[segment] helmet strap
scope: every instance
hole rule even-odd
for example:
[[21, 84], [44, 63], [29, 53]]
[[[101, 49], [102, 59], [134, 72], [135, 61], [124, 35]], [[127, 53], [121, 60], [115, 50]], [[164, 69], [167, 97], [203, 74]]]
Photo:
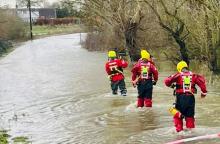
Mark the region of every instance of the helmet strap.
[[142, 58], [143, 63], [144, 62], [148, 62], [149, 61], [145, 58]]
[[184, 72], [188, 72], [190, 70], [186, 67], [184, 67], [184, 69], [183, 67], [181, 71]]
[[109, 60], [113, 60], [117, 57], [109, 57]]

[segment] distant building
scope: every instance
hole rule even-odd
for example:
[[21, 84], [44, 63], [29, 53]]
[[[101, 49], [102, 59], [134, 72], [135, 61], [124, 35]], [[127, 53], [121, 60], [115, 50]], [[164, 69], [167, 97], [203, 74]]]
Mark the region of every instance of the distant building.
[[[56, 15], [56, 9], [52, 8], [33, 8], [31, 9], [32, 21], [36, 21], [39, 18], [54, 18], [58, 17]], [[18, 16], [24, 20], [24, 21], [29, 22], [29, 9], [27, 8], [19, 8], [15, 10], [17, 11], [16, 12]]]

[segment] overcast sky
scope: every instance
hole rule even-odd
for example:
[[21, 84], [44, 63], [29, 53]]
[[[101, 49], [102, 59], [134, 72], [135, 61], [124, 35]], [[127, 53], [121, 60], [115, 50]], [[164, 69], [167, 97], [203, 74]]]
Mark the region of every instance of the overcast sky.
[[[0, 0], [0, 4], [1, 8], [3, 6], [8, 6], [12, 8], [16, 8], [15, 7], [16, 0]], [[56, 2], [61, 0], [45, 0], [50, 3]]]

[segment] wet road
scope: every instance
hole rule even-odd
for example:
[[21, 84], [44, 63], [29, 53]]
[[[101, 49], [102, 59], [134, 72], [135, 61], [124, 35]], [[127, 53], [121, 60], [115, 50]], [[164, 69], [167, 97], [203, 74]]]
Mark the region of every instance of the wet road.
[[[104, 64], [106, 60], [106, 54], [95, 52], [89, 52], [81, 48], [79, 41], [79, 34], [74, 34], [70, 35], [55, 36], [27, 42], [5, 57], [0, 60], [0, 129], [6, 129], [11, 137], [22, 136], [27, 137], [32, 144], [74, 144], [85, 144], [104, 143], [109, 144], [116, 143], [123, 144], [146, 143], [144, 144], [163, 143], [184, 138], [220, 132], [219, 107], [220, 99], [220, 86], [216, 85], [209, 88], [210, 93], [204, 101], [197, 96], [196, 110], [197, 128], [191, 133], [176, 134], [173, 127], [172, 118], [168, 112], [168, 108], [172, 105], [174, 99], [172, 95], [172, 90], [164, 87], [162, 82], [164, 77], [172, 73], [168, 72], [160, 72], [160, 80], [154, 88], [154, 99], [153, 108], [149, 109], [139, 109], [135, 108], [136, 90], [130, 86], [129, 78], [126, 79], [128, 90], [128, 97], [112, 96], [109, 91], [109, 83], [106, 77], [104, 69]], [[199, 144], [206, 143], [220, 143], [220, 139], [195, 142], [190, 142]], [[129, 74], [127, 71], [127, 78]]]

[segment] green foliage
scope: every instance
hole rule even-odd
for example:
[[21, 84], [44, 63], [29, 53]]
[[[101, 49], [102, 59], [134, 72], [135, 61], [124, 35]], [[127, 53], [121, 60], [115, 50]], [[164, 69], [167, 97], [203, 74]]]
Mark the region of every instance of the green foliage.
[[52, 7], [56, 8], [57, 16], [57, 18], [72, 17], [82, 17], [82, 12], [79, 10], [78, 5], [79, 7], [78, 3], [74, 2], [76, 1], [68, 0], [64, 0], [57, 3], [54, 3]]
[[57, 16], [57, 18], [62, 18], [71, 16], [71, 14], [69, 13], [67, 8], [56, 8]]
[[69, 25], [57, 25], [53, 26], [47, 25], [39, 26], [37, 25], [33, 26], [33, 35], [36, 36], [43, 36], [57, 34], [72, 33], [76, 33], [81, 31], [81, 29], [80, 25], [75, 25], [71, 24]]
[[8, 140], [9, 136], [7, 133], [7, 131], [3, 130], [1, 130], [0, 133], [0, 144], [8, 144]]
[[[7, 134], [7, 131], [5, 130], [0, 130], [0, 144], [9, 144], [9, 139], [11, 136]], [[23, 136], [19, 136], [21, 137], [16, 137], [12, 138], [13, 144], [29, 144], [30, 142], [29, 140], [28, 142], [28, 138]]]
[[15, 144], [29, 144], [31, 142], [29, 142], [27, 137], [21, 137], [23, 136], [19, 137], [16, 137], [12, 139], [14, 143]]
[[6, 52], [7, 52], [7, 49], [13, 46], [12, 45], [9, 41], [4, 40], [0, 40], [0, 55], [1, 55]]

